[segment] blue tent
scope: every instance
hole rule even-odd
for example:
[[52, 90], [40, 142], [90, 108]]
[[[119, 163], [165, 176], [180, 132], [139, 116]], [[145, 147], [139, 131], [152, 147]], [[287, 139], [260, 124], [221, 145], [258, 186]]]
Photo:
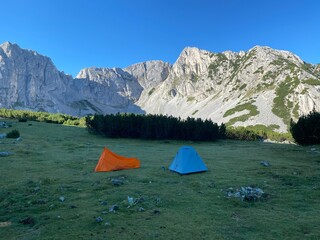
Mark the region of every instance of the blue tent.
[[208, 170], [206, 166], [194, 148], [190, 146], [184, 146], [180, 148], [173, 161], [169, 167], [170, 170], [173, 171], [177, 172], [181, 174], [187, 174], [191, 173], [207, 171]]

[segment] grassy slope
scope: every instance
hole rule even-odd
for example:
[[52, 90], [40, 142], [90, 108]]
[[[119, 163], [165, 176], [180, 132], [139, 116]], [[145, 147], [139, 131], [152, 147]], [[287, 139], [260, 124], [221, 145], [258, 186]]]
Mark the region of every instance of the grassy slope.
[[[0, 158], [0, 222], [11, 221], [12, 225], [8, 227], [0, 227], [1, 239], [231, 239], [320, 239], [320, 230], [318, 226], [320, 219], [320, 164], [320, 154], [310, 151], [310, 147], [268, 144], [253, 142], [220, 141], [215, 143], [198, 143], [112, 139], [108, 139], [88, 134], [85, 129], [51, 124], [32, 122], [23, 123], [13, 122], [13, 127], [19, 130], [23, 140], [17, 143], [11, 139], [1, 139], [0, 151], [13, 151], [13, 155]], [[168, 167], [180, 146], [186, 144], [194, 146], [209, 168], [209, 172], [182, 176], [161, 168]], [[121, 155], [138, 157], [141, 161], [142, 168], [106, 173], [94, 173], [93, 171], [104, 145]], [[255, 184], [269, 194], [267, 199], [254, 203], [241, 202], [237, 199], [226, 199], [222, 190]], [[127, 196], [144, 198], [144, 201], [128, 209]], [[26, 216], [32, 216], [36, 222], [34, 226], [24, 225], [18, 221]], [[118, 187], [111, 185], [110, 178], [124, 176], [124, 184]], [[119, 212], [103, 214], [112, 204], [119, 204]], [[261, 160], [267, 160], [273, 165], [268, 168], [260, 165]], [[97, 224], [94, 219], [99, 216], [103, 218], [103, 222]], [[137, 207], [144, 207], [144, 212], [137, 211]], [[59, 201], [60, 196], [66, 197], [64, 202]], [[101, 205], [101, 201], [106, 201], [108, 205]], [[107, 220], [112, 226], [104, 226]], [[158, 215], [154, 210], [161, 211]]]

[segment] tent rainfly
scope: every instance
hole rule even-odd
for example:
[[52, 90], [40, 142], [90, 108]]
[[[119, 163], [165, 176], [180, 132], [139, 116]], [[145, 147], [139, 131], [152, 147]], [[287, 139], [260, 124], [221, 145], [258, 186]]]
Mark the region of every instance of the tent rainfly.
[[124, 157], [112, 152], [107, 148], [105, 146], [101, 155], [97, 165], [96, 164], [95, 172], [104, 172], [120, 170], [127, 169], [135, 168], [139, 168], [140, 166], [140, 161], [136, 158], [132, 158]]
[[187, 174], [206, 171], [208, 170], [206, 166], [194, 148], [190, 146], [184, 146], [179, 149], [179, 150], [169, 167], [170, 170], [173, 171], [177, 172], [181, 174]]

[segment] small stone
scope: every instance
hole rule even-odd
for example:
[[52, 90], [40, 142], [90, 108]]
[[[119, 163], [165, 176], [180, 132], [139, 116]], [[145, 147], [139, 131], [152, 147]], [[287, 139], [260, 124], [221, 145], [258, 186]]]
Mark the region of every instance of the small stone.
[[119, 179], [115, 178], [112, 178], [111, 181], [114, 186], [119, 186], [123, 184], [123, 181]]
[[134, 198], [129, 196], [128, 195], [127, 199], [130, 206], [132, 206], [134, 203]]
[[109, 212], [115, 212], [119, 210], [119, 209], [118, 205], [114, 204], [116, 205], [113, 205], [109, 208]]
[[111, 223], [109, 222], [105, 222], [105, 226], [109, 227], [110, 225], [111, 227]]
[[137, 210], [140, 212], [142, 212], [146, 210], [142, 207], [139, 207]]
[[271, 166], [269, 162], [267, 161], [262, 161], [259, 163], [263, 166], [267, 167]]
[[155, 201], [157, 205], [161, 203], [161, 198], [159, 197], [158, 196], [155, 200]]
[[6, 124], [8, 123], [2, 122], [0, 122], [0, 127], [3, 128], [7, 128], [10, 127]]
[[142, 196], [140, 197], [135, 199], [134, 204], [136, 204], [141, 203], [145, 201], [145, 200]]
[[0, 222], [0, 228], [7, 227], [11, 226], [12, 224], [12, 222], [8, 221], [4, 222]]
[[62, 203], [63, 202], [65, 201], [65, 197], [64, 196], [60, 196], [59, 199]]
[[3, 133], [0, 133], [0, 139], [3, 139], [7, 137], [7, 134]]
[[12, 154], [11, 152], [0, 152], [0, 157], [6, 157]]
[[102, 222], [104, 220], [100, 217], [97, 217], [95, 220], [95, 222]]
[[100, 205], [104, 205], [104, 206], [108, 204], [106, 203], [108, 202], [104, 201], [99, 202], [102, 204]]

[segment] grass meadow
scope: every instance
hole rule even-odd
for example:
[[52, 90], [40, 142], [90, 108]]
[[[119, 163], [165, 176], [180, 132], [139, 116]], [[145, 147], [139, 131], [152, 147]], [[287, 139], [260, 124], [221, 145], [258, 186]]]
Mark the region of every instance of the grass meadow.
[[[20, 122], [13, 120], [7, 120], [13, 127], [9, 129], [0, 129], [0, 134], [16, 129], [20, 132], [21, 138], [19, 142], [14, 139], [0, 139], [0, 152], [7, 151], [13, 154], [0, 159], [0, 239], [169, 239], [320, 239], [320, 146], [303, 146], [227, 140], [214, 142], [147, 141], [128, 139], [110, 139], [90, 134], [83, 128], [36, 122]], [[208, 172], [180, 176], [167, 170], [178, 149], [183, 145], [191, 145], [196, 149], [208, 168]], [[140, 158], [142, 168], [111, 172], [95, 173], [94, 170], [104, 146], [123, 156]], [[242, 186], [253, 186], [261, 188], [266, 194], [265, 198], [255, 202], [248, 202], [235, 198], [227, 198], [225, 192], [231, 187], [236, 189]], [[123, 183], [118, 186], [113, 185], [112, 179], [118, 179]], [[109, 212], [110, 207], [116, 204], [119, 209], [114, 212]], [[127, 200], [128, 195], [136, 200], [131, 206]], [[261, 166], [260, 161], [269, 161], [270, 167]]]

